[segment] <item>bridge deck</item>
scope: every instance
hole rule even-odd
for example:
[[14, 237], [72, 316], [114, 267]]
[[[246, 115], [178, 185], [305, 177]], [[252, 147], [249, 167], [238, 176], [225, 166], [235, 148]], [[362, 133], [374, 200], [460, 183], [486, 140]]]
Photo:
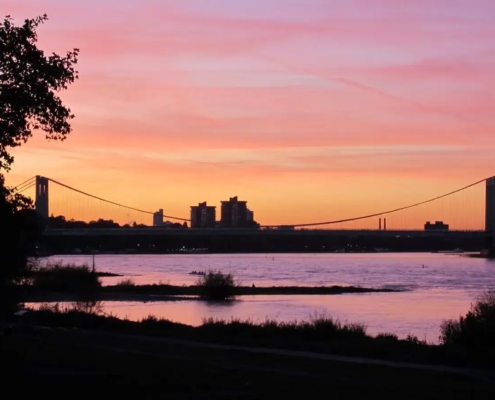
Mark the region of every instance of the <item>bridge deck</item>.
[[413, 230], [307, 230], [285, 230], [281, 229], [267, 230], [235, 229], [179, 229], [153, 228], [122, 228], [100, 229], [55, 229], [44, 231], [44, 236], [202, 236], [206, 235], [217, 236], [230, 236], [234, 235], [251, 236], [370, 236], [393, 237], [442, 237], [447, 236], [451, 237], [460, 236], [485, 236], [487, 231], [435, 231]]

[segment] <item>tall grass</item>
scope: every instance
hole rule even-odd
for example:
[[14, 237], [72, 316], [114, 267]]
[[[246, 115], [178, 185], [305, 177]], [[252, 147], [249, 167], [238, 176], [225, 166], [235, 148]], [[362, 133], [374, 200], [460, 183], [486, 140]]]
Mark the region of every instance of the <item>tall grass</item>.
[[441, 332], [440, 339], [443, 344], [450, 345], [458, 345], [472, 347], [495, 347], [495, 291], [488, 291], [476, 299], [475, 303], [471, 305], [470, 311], [464, 316], [461, 316], [457, 321], [452, 319], [443, 321], [441, 328]]
[[344, 323], [336, 319], [323, 314], [316, 314], [310, 317], [308, 321], [294, 321], [286, 322], [267, 319], [267, 320], [259, 322], [255, 322], [249, 319], [245, 320], [233, 319], [227, 321], [212, 318], [204, 319], [201, 328], [205, 330], [229, 333], [243, 333], [253, 337], [260, 336], [297, 337], [311, 339], [362, 339], [368, 337], [366, 326], [360, 323]]
[[201, 298], [209, 300], [223, 301], [224, 300], [232, 300], [236, 298], [235, 288], [238, 286], [232, 274], [226, 274], [219, 271], [210, 271], [197, 279], [196, 285], [200, 290], [199, 294]]
[[53, 291], [80, 292], [91, 291], [101, 287], [101, 282], [97, 275], [86, 265], [79, 266], [74, 264], [59, 262], [49, 262], [42, 267], [38, 267], [32, 271], [31, 278], [33, 287], [37, 289]]
[[41, 312], [47, 312], [57, 314], [80, 313], [91, 315], [104, 315], [104, 309], [103, 305], [101, 301], [79, 301], [77, 302], [70, 303], [61, 306], [59, 303], [52, 304], [48, 303], [41, 304], [37, 310]]
[[125, 289], [132, 288], [136, 286], [134, 281], [130, 278], [125, 278], [118, 282], [115, 286], [119, 287], [121, 289]]

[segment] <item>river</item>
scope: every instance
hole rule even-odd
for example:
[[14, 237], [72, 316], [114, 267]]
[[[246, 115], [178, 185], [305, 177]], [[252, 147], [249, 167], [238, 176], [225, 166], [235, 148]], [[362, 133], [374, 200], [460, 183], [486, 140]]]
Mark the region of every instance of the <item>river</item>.
[[[188, 273], [192, 271], [218, 270], [231, 273], [244, 285], [269, 286], [295, 285], [306, 286], [333, 285], [358, 285], [366, 287], [401, 289], [405, 292], [330, 296], [248, 296], [229, 304], [209, 303], [191, 300], [175, 302], [104, 302], [105, 311], [119, 317], [138, 320], [151, 314], [191, 325], [199, 325], [205, 317], [229, 319], [233, 317], [258, 321], [267, 319], [288, 320], [304, 320], [317, 313], [336, 317], [343, 321], [365, 323], [372, 334], [383, 332], [394, 333], [401, 337], [411, 334], [432, 343], [437, 343], [441, 321], [447, 318], [456, 318], [467, 311], [473, 299], [487, 289], [495, 289], [495, 261], [470, 258], [458, 255], [423, 253], [376, 253], [369, 254], [269, 254], [187, 255], [99, 255], [95, 257], [97, 270], [116, 273], [132, 278], [136, 284], [155, 283], [161, 282], [179, 285], [193, 284], [196, 278]], [[81, 264], [92, 265], [92, 256], [54, 256], [49, 259]], [[124, 278], [103, 278], [103, 285], [113, 284]]]

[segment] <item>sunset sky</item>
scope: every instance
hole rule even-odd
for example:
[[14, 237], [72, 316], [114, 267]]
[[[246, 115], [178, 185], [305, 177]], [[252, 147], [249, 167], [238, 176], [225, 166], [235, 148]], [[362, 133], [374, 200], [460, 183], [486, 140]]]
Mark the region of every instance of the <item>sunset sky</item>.
[[163, 208], [166, 214], [189, 217], [189, 206], [203, 201], [219, 206], [219, 201], [238, 194], [255, 212], [256, 221], [266, 224], [289, 224], [343, 218], [401, 206], [435, 196], [495, 174], [495, 1], [489, 0], [125, 0], [0, 0], [2, 15], [10, 14], [17, 22], [46, 13], [50, 19], [39, 31], [41, 48], [61, 53], [76, 47], [80, 49], [79, 79], [62, 97], [76, 115], [71, 136], [63, 143], [45, 141], [42, 133], [14, 152], [16, 160], [6, 182], [17, 184], [33, 175], [44, 175], [105, 198], [152, 211]]

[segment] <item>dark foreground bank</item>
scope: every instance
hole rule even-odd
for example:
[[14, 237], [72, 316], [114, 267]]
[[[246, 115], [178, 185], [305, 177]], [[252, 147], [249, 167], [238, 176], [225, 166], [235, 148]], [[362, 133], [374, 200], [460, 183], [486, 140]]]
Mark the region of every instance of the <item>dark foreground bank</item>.
[[79, 303], [69, 309], [56, 306], [43, 307], [38, 311], [31, 311], [23, 317], [19, 330], [38, 334], [59, 335], [57, 330], [49, 331], [37, 330], [37, 326], [56, 328], [99, 331], [113, 334], [140, 335], [188, 340], [200, 342], [311, 351], [328, 354], [362, 357], [417, 363], [488, 369], [495, 370], [495, 350], [493, 346], [482, 347], [458, 345], [431, 345], [411, 335], [405, 340], [398, 339], [396, 335], [386, 333], [375, 336], [368, 335], [365, 325], [357, 323], [343, 323], [330, 317], [317, 315], [309, 321], [291, 322], [280, 322], [269, 320], [260, 323], [247, 320], [205, 320], [201, 326], [195, 327], [151, 316], [138, 322], [120, 319], [102, 314], [101, 306], [97, 303]]
[[396, 399], [486, 399], [495, 396], [495, 344], [493, 340], [495, 325], [495, 294], [489, 292], [477, 299], [465, 316], [444, 323], [441, 330], [442, 346], [432, 346], [413, 336], [401, 341], [393, 334], [368, 335], [364, 324], [342, 323], [326, 316], [316, 316], [309, 321], [288, 323], [273, 321], [262, 322], [205, 320], [201, 326], [193, 327], [151, 317], [135, 322], [104, 315], [98, 302], [77, 303], [70, 308], [44, 306], [38, 311], [26, 311], [3, 322], [0, 337], [0, 356], [6, 371], [2, 377], [16, 388], [16, 397], [27, 398], [46, 394], [52, 398], [105, 398], [161, 397], [172, 398], [298, 398], [304, 396], [321, 397], [322, 393], [331, 397], [343, 395], [347, 398], [362, 396]]
[[[5, 331], [4, 336], [0, 336], [0, 355], [3, 365], [8, 366], [3, 377], [15, 387], [18, 398], [48, 394], [52, 398], [107, 398], [146, 398], [150, 396], [169, 398], [261, 399], [313, 397], [344, 395], [348, 398], [369, 397], [387, 399], [434, 399], [438, 398], [461, 399], [492, 398], [495, 394], [495, 373], [466, 367], [467, 354], [425, 345], [413, 338], [402, 342], [390, 335], [374, 339], [368, 336], [359, 324], [337, 324], [327, 318], [301, 324], [279, 324], [274, 322], [258, 325], [246, 322], [229, 322], [207, 321], [202, 327], [196, 328], [151, 318], [138, 322], [127, 321], [75, 311], [55, 312], [47, 310], [31, 313], [30, 324]], [[395, 362], [384, 364], [369, 358], [407, 358], [422, 362], [433, 361], [437, 364], [405, 366]], [[460, 368], [439, 366], [450, 358], [451, 363], [457, 359]], [[360, 354], [360, 358], [323, 356], [327, 354], [349, 355], [354, 352]], [[305, 350], [296, 353], [285, 349]]]
[[212, 349], [184, 344], [150, 342], [141, 337], [117, 339], [88, 334], [85, 338], [80, 339], [22, 336], [0, 337], [0, 355], [3, 364], [9, 366], [2, 376], [14, 387], [17, 398], [37, 397], [86, 399], [91, 398], [110, 398], [225, 399], [241, 399], [320, 398], [324, 394], [331, 398], [341, 395], [346, 398], [415, 399], [478, 399], [494, 398], [495, 390], [490, 382], [462, 375], [428, 370], [402, 369], [374, 365], [354, 364], [298, 357], [231, 350]]

